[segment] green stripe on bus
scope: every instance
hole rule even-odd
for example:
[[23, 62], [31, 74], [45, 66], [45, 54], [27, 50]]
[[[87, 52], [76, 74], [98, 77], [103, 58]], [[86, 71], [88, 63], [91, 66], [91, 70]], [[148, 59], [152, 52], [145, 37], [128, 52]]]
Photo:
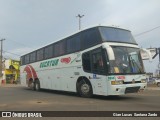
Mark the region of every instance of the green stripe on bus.
[[55, 60], [45, 61], [40, 63], [40, 68], [48, 67], [53, 66], [57, 66], [58, 64], [59, 59], [57, 59]]

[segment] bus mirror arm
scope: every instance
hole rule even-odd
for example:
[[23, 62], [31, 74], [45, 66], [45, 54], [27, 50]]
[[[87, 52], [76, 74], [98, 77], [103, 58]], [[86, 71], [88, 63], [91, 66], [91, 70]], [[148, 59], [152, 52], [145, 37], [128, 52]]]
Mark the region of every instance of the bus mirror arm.
[[107, 55], [108, 53], [109, 60], [115, 60], [114, 52], [113, 51], [112, 47], [106, 44], [102, 44], [102, 48], [106, 50], [107, 50]]
[[152, 62], [152, 56], [150, 51], [146, 49], [142, 48], [141, 47], [141, 51], [147, 52], [146, 53], [150, 62]]
[[106, 49], [107, 46], [104, 44], [102, 44], [102, 48], [105, 49]]

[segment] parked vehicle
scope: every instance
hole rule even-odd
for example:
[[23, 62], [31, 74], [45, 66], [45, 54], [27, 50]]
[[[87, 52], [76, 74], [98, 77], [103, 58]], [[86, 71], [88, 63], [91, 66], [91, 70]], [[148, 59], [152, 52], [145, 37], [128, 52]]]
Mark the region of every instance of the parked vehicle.
[[155, 82], [159, 88], [160, 86], [160, 78], [156, 78], [155, 81]]

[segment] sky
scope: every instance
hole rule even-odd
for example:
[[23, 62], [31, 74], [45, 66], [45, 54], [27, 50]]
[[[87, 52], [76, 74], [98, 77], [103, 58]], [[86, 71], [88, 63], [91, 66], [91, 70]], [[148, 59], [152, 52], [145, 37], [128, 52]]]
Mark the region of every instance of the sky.
[[[156, 27], [160, 26], [160, 0], [98, 0], [0, 0], [0, 39], [4, 38], [6, 39], [3, 43], [3, 54], [5, 58], [19, 59], [19, 56], [26, 53], [43, 46], [66, 37], [73, 34], [78, 31], [78, 19], [76, 16], [80, 14], [85, 16], [81, 19], [82, 25], [82, 29], [84, 29], [100, 25], [105, 26], [116, 26], [122, 28], [129, 29], [132, 33], [140, 47], [144, 48], [155, 47], [160, 47], [160, 28], [155, 29], [145, 34], [138, 36], [135, 35], [152, 29]], [[156, 69], [159, 62], [158, 57], [150, 62], [144, 61], [146, 72], [155, 72]]]

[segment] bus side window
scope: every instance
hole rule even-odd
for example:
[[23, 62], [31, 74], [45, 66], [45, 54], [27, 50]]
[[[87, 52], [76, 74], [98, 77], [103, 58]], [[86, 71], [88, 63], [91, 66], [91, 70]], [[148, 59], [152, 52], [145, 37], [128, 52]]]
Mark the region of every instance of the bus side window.
[[82, 32], [81, 41], [82, 39], [82, 49], [86, 49], [92, 46], [99, 44], [101, 41], [100, 42], [100, 37], [98, 33], [97, 29], [90, 29], [92, 30]]
[[21, 65], [25, 65], [25, 57], [23, 55], [20, 60], [21, 60]]
[[78, 51], [82, 48], [81, 47], [80, 44], [81, 46], [80, 35], [76, 35], [67, 39], [67, 53], [70, 53]]
[[25, 54], [25, 64], [29, 64], [29, 58], [30, 60], [29, 55], [28, 53], [26, 56]]
[[36, 60], [36, 52], [32, 52], [31, 54], [30, 52], [30, 63], [37, 61]]
[[[102, 56], [102, 52], [95, 52], [95, 54], [93, 50], [92, 59], [92, 65], [93, 73], [98, 73], [102, 74], [104, 71], [104, 61]], [[96, 51], [97, 51], [97, 50], [96, 49]]]
[[37, 53], [37, 61], [43, 60], [44, 58], [44, 49], [42, 48], [38, 50]]
[[58, 56], [63, 55], [66, 53], [66, 41], [62, 40], [64, 41], [61, 41], [55, 44], [54, 47], [54, 56]]
[[44, 51], [44, 58], [47, 59], [53, 57], [53, 45], [49, 45], [51, 46], [47, 46]]
[[91, 72], [91, 66], [90, 53], [88, 51], [86, 54], [85, 52], [82, 56], [83, 67], [84, 71]]

